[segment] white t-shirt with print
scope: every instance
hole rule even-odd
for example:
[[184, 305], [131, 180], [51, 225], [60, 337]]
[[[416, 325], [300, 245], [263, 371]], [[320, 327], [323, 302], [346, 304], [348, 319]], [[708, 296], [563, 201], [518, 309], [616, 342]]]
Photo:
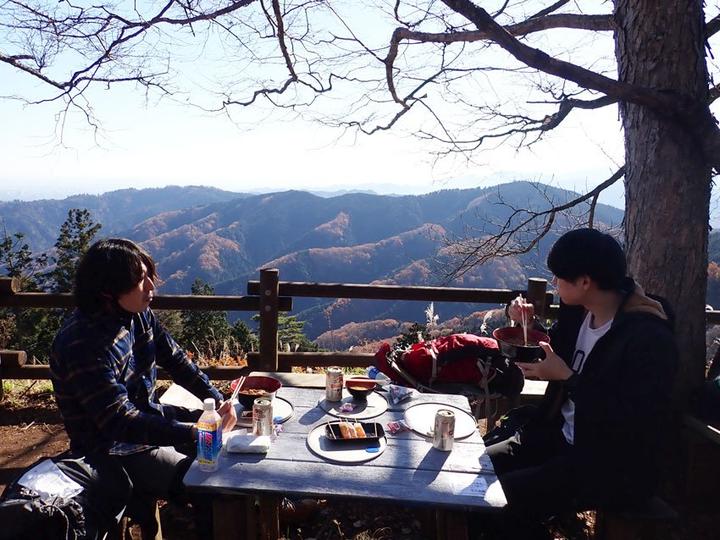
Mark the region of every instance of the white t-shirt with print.
[[[584, 367], [586, 360], [595, 344], [609, 329], [613, 321], [613, 318], [598, 328], [592, 328], [591, 323], [593, 318], [592, 314], [588, 312], [581, 327], [577, 338], [574, 356], [571, 366], [574, 372], [580, 374]], [[571, 399], [567, 399], [560, 410], [564, 418], [564, 422], [562, 430], [564, 437], [569, 444], [574, 444], [574, 426], [575, 404]]]

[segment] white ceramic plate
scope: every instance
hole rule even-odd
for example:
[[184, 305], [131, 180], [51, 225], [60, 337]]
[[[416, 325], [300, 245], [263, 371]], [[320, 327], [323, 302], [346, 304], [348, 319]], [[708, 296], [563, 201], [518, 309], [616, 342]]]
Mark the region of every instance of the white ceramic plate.
[[283, 423], [292, 417], [294, 410], [292, 405], [290, 402], [283, 398], [275, 396], [275, 397], [272, 401], [272, 406], [273, 422], [277, 424]]
[[465, 438], [471, 435], [477, 431], [476, 419], [469, 413], [451, 405], [432, 402], [427, 402], [410, 406], [405, 412], [405, 421], [412, 430], [421, 435], [429, 437], [433, 436], [435, 416], [438, 410], [443, 409], [450, 409], [455, 415], [455, 420], [454, 439], [460, 439]]
[[361, 463], [374, 459], [384, 452], [387, 445], [387, 441], [385, 436], [381, 437], [376, 441], [364, 441], [338, 442], [330, 440], [326, 437], [326, 424], [324, 423], [317, 426], [308, 434], [307, 441], [307, 446], [313, 453], [326, 460], [341, 463]]
[[[382, 414], [388, 409], [388, 402], [384, 397], [376, 392], [370, 393], [365, 400], [358, 400], [352, 397], [346, 389], [343, 389], [343, 397], [341, 401], [335, 402], [330, 402], [323, 398], [319, 402], [319, 406], [329, 414], [338, 417], [361, 420], [373, 418]], [[350, 403], [354, 408], [350, 411], [343, 412], [341, 408], [345, 403]]]

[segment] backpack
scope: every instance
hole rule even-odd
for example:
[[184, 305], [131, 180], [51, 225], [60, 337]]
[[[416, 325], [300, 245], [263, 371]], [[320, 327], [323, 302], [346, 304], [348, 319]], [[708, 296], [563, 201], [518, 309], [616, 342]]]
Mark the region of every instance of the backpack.
[[395, 382], [407, 386], [411, 386], [423, 391], [433, 391], [435, 386], [458, 383], [477, 386], [493, 393], [498, 393], [510, 397], [517, 396], [521, 391], [525, 380], [521, 370], [501, 355], [496, 339], [469, 334], [453, 334], [413, 344], [408, 348], [393, 347], [387, 343], [383, 343], [375, 356], [376, 367]]
[[[0, 540], [76, 540], [85, 537], [85, 521], [81, 501], [82, 493], [72, 498], [50, 497], [43, 497], [37, 492], [22, 486], [18, 482], [26, 472], [30, 471], [48, 458], [43, 457], [22, 471], [6, 488], [0, 498], [0, 521], [3, 525], [0, 529]], [[52, 458], [53, 462], [59, 461], [60, 457]]]

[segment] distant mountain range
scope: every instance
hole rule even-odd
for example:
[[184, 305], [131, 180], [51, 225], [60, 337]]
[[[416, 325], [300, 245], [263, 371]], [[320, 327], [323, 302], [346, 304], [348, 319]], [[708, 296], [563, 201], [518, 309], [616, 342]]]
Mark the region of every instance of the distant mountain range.
[[[188, 293], [195, 277], [212, 284], [218, 294], [245, 294], [247, 279], [258, 279], [260, 267], [279, 267], [281, 280], [294, 281], [427, 285], [444, 284], [442, 271], [448, 263], [447, 240], [494, 229], [511, 214], [512, 208], [546, 209], [550, 201], [560, 203], [578, 195], [571, 192], [529, 182], [515, 182], [487, 188], [444, 190], [420, 196], [384, 196], [360, 192], [323, 197], [298, 190], [259, 195], [228, 192], [205, 187], [180, 187], [116, 191], [97, 196], [76, 196], [61, 200], [0, 202], [0, 211], [7, 233], [23, 232], [35, 253], [50, 249], [70, 208], [87, 208], [96, 222], [103, 223], [102, 236], [121, 235], [141, 243], [157, 259], [164, 293]], [[351, 322], [388, 319], [424, 321], [423, 303], [296, 298], [294, 313], [307, 322], [306, 331], [311, 338]], [[546, 252], [560, 231], [572, 225], [559, 218], [552, 233], [528, 254], [496, 260], [471, 271], [450, 283], [454, 286], [523, 288], [529, 275], [544, 275]], [[595, 216], [596, 222], [615, 227], [622, 221], [622, 210], [599, 204]], [[466, 315], [478, 309], [478, 305], [436, 305], [441, 317]]]
[[118, 231], [130, 229], [138, 223], [157, 214], [177, 209], [246, 197], [248, 194], [230, 192], [208, 187], [172, 187], [152, 189], [127, 189], [109, 192], [101, 195], [75, 195], [62, 199], [49, 199], [29, 201], [0, 201], [0, 223], [8, 233], [21, 232], [25, 235], [25, 239], [35, 252], [47, 251], [55, 244], [61, 224], [66, 220], [69, 209], [80, 208], [89, 210], [95, 221], [103, 225], [102, 236]]

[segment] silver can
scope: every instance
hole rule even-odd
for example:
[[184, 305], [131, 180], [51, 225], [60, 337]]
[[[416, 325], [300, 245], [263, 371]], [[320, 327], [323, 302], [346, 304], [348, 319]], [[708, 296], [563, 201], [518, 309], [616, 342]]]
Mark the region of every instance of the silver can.
[[445, 409], [441, 409], [436, 412], [434, 427], [433, 438], [433, 447], [442, 451], [451, 451], [453, 446], [455, 421], [455, 416], [453, 411]]
[[254, 400], [253, 407], [253, 427], [252, 431], [255, 436], [271, 435], [273, 429], [272, 412], [272, 403], [269, 399], [263, 398], [258, 398]]
[[329, 367], [326, 372], [326, 400], [334, 402], [337, 401], [341, 401], [342, 397], [343, 381], [343, 371], [338, 367]]

